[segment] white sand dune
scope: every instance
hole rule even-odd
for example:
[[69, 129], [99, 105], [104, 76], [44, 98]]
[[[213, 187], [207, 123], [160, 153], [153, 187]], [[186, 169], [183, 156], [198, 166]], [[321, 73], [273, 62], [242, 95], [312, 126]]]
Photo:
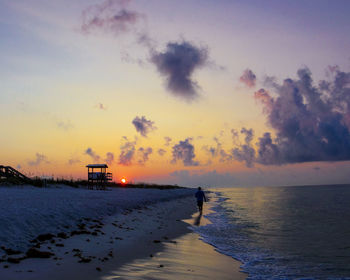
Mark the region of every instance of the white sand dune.
[[29, 186], [23, 186], [21, 187], [0, 187], [0, 246], [10, 247], [8, 248], [24, 251], [32, 245], [28, 242], [35, 238], [40, 234], [50, 233], [55, 234], [62, 232], [70, 232], [77, 229], [77, 225], [82, 222], [82, 218], [98, 219], [102, 219], [107, 216], [120, 213], [126, 209], [130, 209], [136, 207], [142, 207], [157, 202], [193, 194], [191, 189], [173, 189], [169, 190], [147, 189], [131, 189], [115, 188], [108, 191], [101, 191], [71, 188], [66, 186], [45, 188], [37, 188]]

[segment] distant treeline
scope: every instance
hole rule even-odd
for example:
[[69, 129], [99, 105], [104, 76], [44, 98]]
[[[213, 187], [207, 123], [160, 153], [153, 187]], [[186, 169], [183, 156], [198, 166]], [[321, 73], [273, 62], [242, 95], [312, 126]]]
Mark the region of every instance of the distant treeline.
[[[35, 177], [25, 181], [18, 178], [0, 178], [0, 184], [5, 185], [23, 185], [28, 184], [32, 185], [36, 187], [46, 187], [49, 185], [54, 185], [61, 184], [73, 187], [75, 188], [84, 187], [88, 188], [89, 184], [87, 180], [75, 180], [71, 179], [69, 180], [61, 178], [43, 179], [39, 177]], [[173, 185], [162, 185], [150, 183], [130, 183], [124, 184], [112, 182], [108, 182], [103, 186], [113, 188], [141, 188], [164, 189], [175, 189], [186, 188], [181, 186]]]

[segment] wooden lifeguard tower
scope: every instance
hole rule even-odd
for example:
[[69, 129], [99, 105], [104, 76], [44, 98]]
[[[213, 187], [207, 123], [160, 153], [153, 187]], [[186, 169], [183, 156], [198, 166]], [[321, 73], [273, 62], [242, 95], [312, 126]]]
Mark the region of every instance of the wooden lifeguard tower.
[[96, 189], [105, 189], [108, 182], [112, 181], [112, 173], [108, 173], [107, 171], [108, 165], [106, 164], [90, 164], [86, 166], [88, 169], [88, 188], [90, 189], [94, 189], [92, 188], [96, 187]]

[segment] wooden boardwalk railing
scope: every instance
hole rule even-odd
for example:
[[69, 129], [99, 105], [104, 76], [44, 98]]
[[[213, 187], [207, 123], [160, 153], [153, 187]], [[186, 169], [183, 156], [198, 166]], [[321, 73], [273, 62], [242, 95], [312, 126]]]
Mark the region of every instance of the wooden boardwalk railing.
[[30, 181], [31, 179], [26, 176], [10, 166], [6, 166], [0, 165], [0, 179], [4, 178], [6, 179], [11, 178], [15, 178], [19, 179], [23, 181]]

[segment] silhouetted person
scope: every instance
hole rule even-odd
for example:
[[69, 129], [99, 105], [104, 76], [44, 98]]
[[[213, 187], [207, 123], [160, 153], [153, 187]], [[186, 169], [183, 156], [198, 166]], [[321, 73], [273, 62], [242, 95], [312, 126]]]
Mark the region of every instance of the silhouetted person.
[[206, 203], [207, 200], [205, 195], [201, 188], [202, 187], [198, 187], [198, 191], [195, 194], [195, 196], [197, 200], [198, 210], [199, 208], [200, 213], [202, 213], [203, 207], [203, 201], [205, 201]]

